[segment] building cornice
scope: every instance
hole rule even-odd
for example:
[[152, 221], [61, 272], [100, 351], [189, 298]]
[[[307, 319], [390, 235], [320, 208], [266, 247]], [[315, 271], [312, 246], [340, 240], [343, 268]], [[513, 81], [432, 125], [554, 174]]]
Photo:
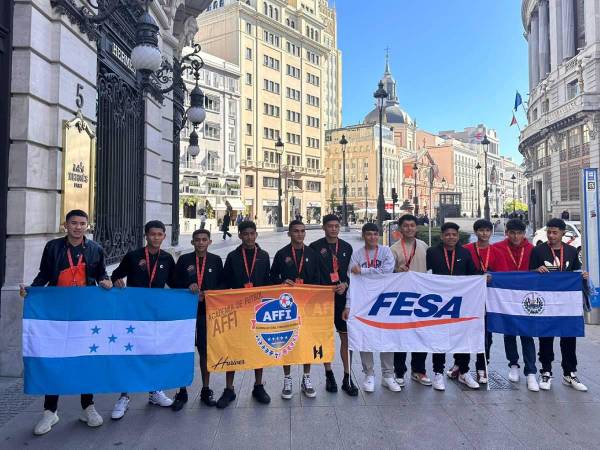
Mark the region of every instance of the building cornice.
[[532, 14], [538, 4], [539, 0], [523, 0], [522, 3], [521, 16], [522, 14], [522, 23], [526, 33], [529, 27], [529, 23]]

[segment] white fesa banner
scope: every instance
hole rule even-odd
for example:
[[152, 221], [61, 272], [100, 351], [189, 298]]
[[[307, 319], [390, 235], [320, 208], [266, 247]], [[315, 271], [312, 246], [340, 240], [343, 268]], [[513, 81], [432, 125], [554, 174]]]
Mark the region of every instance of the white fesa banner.
[[348, 322], [349, 344], [350, 349], [356, 351], [391, 352], [466, 353], [478, 353], [484, 351], [484, 325], [486, 294], [486, 283], [485, 276], [450, 276], [411, 272], [406, 273], [351, 275], [348, 294], [351, 304]]

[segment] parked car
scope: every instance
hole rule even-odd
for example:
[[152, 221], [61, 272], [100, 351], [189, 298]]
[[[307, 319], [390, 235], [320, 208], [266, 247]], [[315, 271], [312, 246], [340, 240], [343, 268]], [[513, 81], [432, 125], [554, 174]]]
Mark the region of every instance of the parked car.
[[[566, 225], [566, 231], [563, 237], [563, 242], [567, 244], [571, 245], [577, 249], [578, 255], [581, 262], [581, 253], [582, 237], [581, 222], [577, 221], [565, 221]], [[546, 227], [544, 226], [536, 231], [533, 237], [533, 244], [537, 246], [547, 242]]]

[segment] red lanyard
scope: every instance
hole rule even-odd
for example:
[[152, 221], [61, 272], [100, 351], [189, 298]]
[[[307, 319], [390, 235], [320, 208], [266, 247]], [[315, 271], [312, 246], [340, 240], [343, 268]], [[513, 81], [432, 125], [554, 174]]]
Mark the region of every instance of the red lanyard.
[[67, 257], [70, 268], [70, 269], [72, 276], [72, 281], [73, 285], [75, 285], [78, 268], [82, 262], [83, 258], [83, 254], [80, 254], [78, 259], [77, 266], [75, 266], [74, 267], [71, 253], [70, 248], [67, 248]]
[[508, 252], [510, 257], [515, 265], [517, 271], [520, 270], [524, 254], [525, 249], [524, 246], [521, 250], [519, 257], [518, 264], [517, 261], [515, 259], [513, 254], [509, 246], [507, 249]]
[[242, 251], [245, 268], [248, 279], [249, 284], [250, 283], [252, 282], [251, 278], [254, 271], [257, 255], [258, 251], [258, 248], [254, 247], [254, 254], [251, 268], [249, 271], [248, 266], [248, 265], [246, 253], [246, 249], [242, 247]]
[[374, 253], [374, 257], [372, 261], [369, 258], [369, 253], [366, 247], [365, 248], [365, 254], [368, 268], [373, 267], [375, 268], [377, 263], [378, 250], [378, 246], [377, 246]]
[[339, 249], [339, 239], [336, 241], [335, 252], [332, 256], [332, 268], [334, 273], [337, 273], [339, 269], [338, 257], [337, 256]]
[[[560, 255], [559, 261], [560, 261], [559, 271], [563, 271], [564, 257], [563, 250], [563, 246], [561, 242]], [[557, 258], [557, 254], [556, 256], [554, 249], [550, 246], [549, 242], [548, 245], [549, 246], [553, 256], [553, 264], [554, 264]]]
[[487, 248], [487, 253], [485, 263], [483, 261], [480, 254], [480, 248], [476, 242], [475, 244], [475, 250], [480, 263], [481, 269], [485, 272], [487, 272], [489, 265], [489, 260], [491, 251], [491, 247], [489, 245]]
[[452, 254], [452, 258], [451, 265], [448, 259], [448, 257], [446, 249], [444, 247], [443, 251], [447, 267], [450, 273], [450, 275], [453, 275], [453, 273], [455, 262], [456, 251], [454, 248], [451, 252]]
[[207, 255], [204, 256], [203, 259], [201, 271], [200, 269], [199, 258], [197, 254], [195, 255], [196, 261], [196, 272], [198, 289], [201, 290], [203, 281], [206, 263], [207, 257]]
[[416, 251], [416, 240], [415, 240], [413, 249], [409, 259], [407, 255], [404, 239], [401, 239], [401, 244], [405, 260], [405, 265], [409, 268]]
[[302, 254], [300, 259], [300, 263], [299, 266], [296, 257], [296, 252], [293, 246], [291, 247], [292, 251], [292, 254], [295, 265], [297, 269], [297, 277], [300, 277], [301, 274], [303, 269], [304, 259], [304, 244], [302, 247]]
[[150, 259], [148, 247], [145, 247], [145, 252], [146, 266], [149, 278], [149, 287], [152, 287], [152, 284], [156, 274], [157, 267], [159, 262], [160, 250], [158, 251], [156, 261], [151, 271], [150, 266]]

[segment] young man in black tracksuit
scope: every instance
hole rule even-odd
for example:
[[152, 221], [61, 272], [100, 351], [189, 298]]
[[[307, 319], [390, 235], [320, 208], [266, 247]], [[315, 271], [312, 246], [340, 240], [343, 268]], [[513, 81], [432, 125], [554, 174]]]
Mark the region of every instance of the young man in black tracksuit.
[[[427, 248], [426, 259], [427, 269], [438, 275], [477, 275], [478, 271], [471, 257], [470, 252], [459, 244], [459, 226], [451, 222], [445, 222], [441, 228], [441, 236], [442, 242], [438, 246]], [[469, 372], [470, 354], [454, 354], [455, 366], [447, 373], [450, 378], [458, 377], [458, 381], [473, 389], [479, 388], [479, 384], [473, 379]], [[445, 390], [443, 374], [445, 362], [445, 353], [434, 353], [432, 358], [434, 373], [433, 388], [437, 390]]]
[[[146, 223], [144, 229], [147, 246], [132, 251], [126, 254], [117, 268], [113, 271], [111, 278], [115, 287], [122, 288], [126, 287], [163, 288], [167, 285], [172, 288], [176, 287], [175, 275], [175, 261], [171, 255], [160, 248], [166, 236], [166, 227], [162, 222], [155, 220]], [[115, 420], [121, 419], [127, 411], [129, 404], [128, 394], [123, 392], [114, 406], [111, 417]], [[171, 406], [173, 401], [161, 391], [151, 391], [149, 395], [149, 403], [160, 406], [167, 407]]]
[[[227, 255], [223, 274], [225, 288], [236, 289], [266, 286], [271, 285], [270, 274], [270, 259], [268, 253], [260, 248], [256, 243], [257, 234], [255, 222], [245, 221], [238, 225], [238, 235], [243, 243]], [[217, 408], [226, 408], [236, 397], [233, 384], [235, 371], [228, 371], [226, 375], [226, 387], [217, 403]], [[262, 381], [263, 369], [255, 369], [255, 382], [252, 395], [259, 403], [268, 404], [271, 400], [264, 388]]]
[[[101, 246], [96, 242], [86, 239], [85, 235], [88, 228], [88, 214], [81, 210], [72, 210], [66, 215], [65, 222], [66, 236], [52, 240], [46, 243], [41, 259], [39, 272], [30, 286], [36, 287], [51, 286], [70, 287], [98, 285], [105, 289], [112, 289], [112, 284], [106, 272], [104, 252]], [[57, 412], [59, 395], [46, 395], [44, 401], [44, 414], [34, 428], [34, 435], [42, 435], [48, 432], [59, 420]], [[79, 419], [91, 427], [97, 427], [103, 425], [103, 420], [94, 407], [93, 394], [81, 394], [80, 400], [83, 411]], [[27, 293], [25, 286], [21, 286], [20, 293], [23, 298]]]
[[[346, 295], [349, 283], [348, 270], [353, 249], [349, 243], [339, 238], [340, 224], [339, 218], [333, 214], [323, 216], [323, 229], [325, 233], [324, 237], [310, 244], [310, 247], [318, 254], [320, 273], [320, 280], [322, 285], [335, 285], [334, 310], [334, 323], [340, 337], [340, 355], [343, 363], [344, 373], [342, 388], [349, 396], [358, 396], [358, 389], [353, 382], [350, 372], [350, 357], [348, 346], [347, 326], [346, 322], [342, 317], [346, 304]], [[326, 392], [338, 392], [337, 384], [330, 363], [325, 363], [326, 381]]]
[[[562, 241], [566, 228], [565, 222], [561, 219], [553, 218], [546, 224], [547, 243], [536, 246], [532, 251], [530, 259], [530, 270], [534, 270], [540, 273], [547, 273], [555, 271], [581, 271], [581, 265], [577, 251], [573, 246], [567, 244]], [[562, 383], [584, 393], [588, 388], [577, 378], [576, 337], [560, 337], [560, 347], [562, 359], [561, 365], [563, 370]], [[539, 386], [543, 390], [551, 390], [552, 364], [554, 357], [553, 349], [554, 337], [539, 337], [539, 360], [541, 364]], [[586, 281], [588, 278], [588, 272], [584, 272], [582, 276]]]
[[[292, 220], [289, 225], [288, 232], [291, 242], [276, 253], [271, 268], [271, 280], [273, 284], [285, 284], [291, 286], [298, 284], [309, 284], [318, 285], [320, 281], [318, 256], [312, 249], [304, 244], [306, 233], [305, 225], [300, 220]], [[310, 375], [311, 364], [304, 364], [304, 368], [301, 389], [306, 396], [311, 398], [317, 396]], [[281, 396], [285, 399], [291, 399], [293, 395], [292, 382], [289, 365], [283, 366], [284, 376], [284, 385]]]
[[[221, 257], [207, 251], [212, 242], [210, 231], [205, 229], [193, 231], [191, 243], [194, 247], [194, 251], [180, 256], [175, 267], [175, 273], [176, 283], [179, 288], [189, 289], [198, 295], [198, 308], [196, 330], [196, 344], [200, 358], [200, 366], [203, 386], [201, 390], [200, 399], [206, 406], [215, 406], [216, 402], [213, 396], [213, 391], [209, 388], [210, 376], [207, 367], [207, 351], [206, 304], [204, 300], [204, 290], [210, 290], [221, 289], [223, 280], [223, 263]], [[187, 401], [188, 397], [186, 387], [181, 387], [172, 406], [174, 411], [180, 410]]]

